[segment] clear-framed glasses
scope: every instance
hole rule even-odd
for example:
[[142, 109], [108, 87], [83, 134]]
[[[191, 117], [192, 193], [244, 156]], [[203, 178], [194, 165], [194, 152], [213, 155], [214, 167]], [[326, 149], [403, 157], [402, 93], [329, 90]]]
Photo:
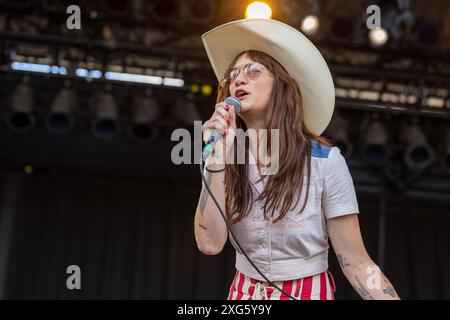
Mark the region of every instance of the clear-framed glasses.
[[227, 82], [233, 81], [236, 80], [242, 69], [247, 78], [251, 80], [255, 80], [260, 76], [264, 69], [267, 69], [263, 65], [257, 62], [252, 62], [242, 66], [230, 68], [225, 74], [224, 77], [221, 82], [221, 86], [222, 86]]

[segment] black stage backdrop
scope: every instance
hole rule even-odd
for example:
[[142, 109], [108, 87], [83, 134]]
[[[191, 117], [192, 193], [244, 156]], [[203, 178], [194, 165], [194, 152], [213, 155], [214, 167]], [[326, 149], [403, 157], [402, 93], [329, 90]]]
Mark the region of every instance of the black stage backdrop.
[[[222, 299], [226, 297], [234, 272], [234, 251], [228, 243], [223, 252], [216, 256], [203, 256], [196, 248], [193, 230], [193, 217], [198, 198], [200, 183], [196, 187], [141, 180], [46, 173], [29, 175], [4, 170], [1, 175], [1, 251], [1, 270], [2, 296], [6, 299]], [[438, 201], [421, 201], [388, 196], [386, 202], [386, 237], [383, 269], [403, 299], [450, 299], [450, 257], [448, 247], [450, 240], [450, 221], [449, 208]], [[378, 258], [379, 196], [358, 192], [361, 228], [367, 248], [374, 260]], [[358, 299], [340, 271], [334, 253], [330, 250], [330, 269], [334, 275], [337, 287], [336, 299]], [[70, 265], [79, 265], [81, 269], [81, 290], [67, 290], [66, 285], [66, 268]]]

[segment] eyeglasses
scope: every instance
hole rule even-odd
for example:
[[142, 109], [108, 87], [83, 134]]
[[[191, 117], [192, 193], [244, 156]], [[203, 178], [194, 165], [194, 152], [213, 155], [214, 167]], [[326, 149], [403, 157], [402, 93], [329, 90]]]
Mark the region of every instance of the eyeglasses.
[[243, 69], [245, 75], [246, 75], [248, 79], [253, 80], [257, 79], [265, 68], [263, 65], [257, 62], [252, 62], [240, 67], [234, 67], [230, 69], [229, 70], [225, 75], [224, 79], [221, 82], [222, 87], [227, 81], [235, 81], [240, 73], [241, 69]]

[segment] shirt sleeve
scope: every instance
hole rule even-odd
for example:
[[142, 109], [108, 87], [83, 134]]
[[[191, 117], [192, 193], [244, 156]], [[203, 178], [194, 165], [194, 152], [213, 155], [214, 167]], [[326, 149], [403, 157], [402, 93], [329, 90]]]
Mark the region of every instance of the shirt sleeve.
[[332, 147], [329, 153], [329, 157], [325, 161], [325, 166], [324, 183], [322, 197], [322, 207], [324, 211], [326, 219], [328, 219], [349, 214], [359, 213], [359, 209], [353, 181], [346, 162], [338, 147]]

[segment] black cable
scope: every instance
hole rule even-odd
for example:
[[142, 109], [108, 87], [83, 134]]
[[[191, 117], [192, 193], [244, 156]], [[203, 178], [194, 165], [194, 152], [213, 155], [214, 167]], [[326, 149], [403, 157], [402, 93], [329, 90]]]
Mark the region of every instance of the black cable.
[[[209, 186], [204, 175], [204, 167], [203, 154], [200, 160], [200, 170], [202, 179], [207, 190], [221, 214], [230, 233], [240, 250], [249, 262], [255, 269], [268, 283], [287, 296], [293, 300], [299, 300], [284, 291], [267, 278], [252, 261], [242, 247], [232, 231], [224, 213], [209, 187]], [[220, 171], [215, 172], [221, 172]]]

